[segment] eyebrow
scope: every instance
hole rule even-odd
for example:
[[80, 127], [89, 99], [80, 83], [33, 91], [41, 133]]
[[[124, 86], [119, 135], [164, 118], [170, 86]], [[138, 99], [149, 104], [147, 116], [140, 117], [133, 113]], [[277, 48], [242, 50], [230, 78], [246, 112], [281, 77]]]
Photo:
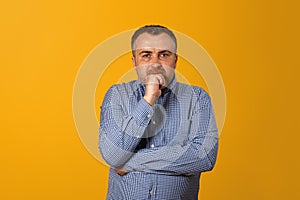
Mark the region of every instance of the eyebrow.
[[151, 51], [145, 50], [141, 50], [143, 51], [139, 52], [139, 56], [140, 55], [144, 53], [154, 53]]
[[168, 50], [164, 50], [157, 52], [160, 53], [169, 53], [171, 54], [174, 53]]

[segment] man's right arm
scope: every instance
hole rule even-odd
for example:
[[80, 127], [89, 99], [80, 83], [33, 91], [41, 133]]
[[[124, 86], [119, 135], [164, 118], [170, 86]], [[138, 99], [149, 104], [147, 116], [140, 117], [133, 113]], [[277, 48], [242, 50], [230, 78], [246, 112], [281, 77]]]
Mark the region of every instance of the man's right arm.
[[135, 149], [139, 143], [148, 124], [153, 114], [153, 109], [143, 98], [138, 102], [134, 108], [131, 113], [127, 113], [126, 106], [125, 104], [129, 103], [128, 99], [130, 94], [127, 94], [123, 91], [119, 91], [119, 86], [112, 86], [106, 94], [101, 107], [101, 112], [99, 133], [100, 137], [99, 142], [99, 147], [101, 154], [103, 158], [109, 165], [113, 167], [118, 168], [122, 167], [130, 158], [133, 154]]

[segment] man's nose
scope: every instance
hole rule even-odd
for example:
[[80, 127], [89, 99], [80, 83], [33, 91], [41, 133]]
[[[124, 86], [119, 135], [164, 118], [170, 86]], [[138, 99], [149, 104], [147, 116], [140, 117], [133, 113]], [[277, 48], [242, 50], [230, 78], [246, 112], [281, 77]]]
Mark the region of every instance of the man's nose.
[[160, 65], [162, 63], [160, 61], [162, 60], [160, 60], [158, 55], [153, 55], [151, 61], [152, 64], [156, 65], [156, 64]]

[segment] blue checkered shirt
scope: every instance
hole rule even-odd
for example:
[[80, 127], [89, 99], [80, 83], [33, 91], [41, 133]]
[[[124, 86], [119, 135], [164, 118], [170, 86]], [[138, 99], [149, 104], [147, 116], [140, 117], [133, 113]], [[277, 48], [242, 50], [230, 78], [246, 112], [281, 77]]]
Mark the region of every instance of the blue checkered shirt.
[[[202, 172], [211, 170], [214, 166], [216, 159], [218, 147], [218, 133], [214, 116], [211, 100], [207, 93], [201, 88], [180, 83], [174, 78], [168, 88], [163, 89], [162, 94], [152, 107], [142, 98], [145, 92], [145, 88], [139, 80], [112, 86], [105, 95], [101, 109], [99, 149], [104, 160], [110, 165], [109, 184], [107, 196], [107, 200], [142, 200], [146, 199], [169, 200], [189, 200], [198, 199], [199, 183], [199, 179]], [[120, 177], [113, 169], [123, 167], [128, 173]]]

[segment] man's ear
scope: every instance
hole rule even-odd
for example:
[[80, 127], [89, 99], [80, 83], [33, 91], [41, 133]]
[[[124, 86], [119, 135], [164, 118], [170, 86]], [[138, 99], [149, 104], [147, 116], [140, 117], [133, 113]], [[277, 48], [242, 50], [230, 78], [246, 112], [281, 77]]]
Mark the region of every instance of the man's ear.
[[176, 53], [175, 55], [175, 63], [177, 64], [178, 59], [178, 55]]
[[175, 65], [174, 70], [176, 68], [178, 59], [178, 55], [176, 53], [175, 56]]
[[136, 67], [135, 57], [133, 55], [132, 57], [131, 60], [132, 58], [132, 63], [135, 69]]

